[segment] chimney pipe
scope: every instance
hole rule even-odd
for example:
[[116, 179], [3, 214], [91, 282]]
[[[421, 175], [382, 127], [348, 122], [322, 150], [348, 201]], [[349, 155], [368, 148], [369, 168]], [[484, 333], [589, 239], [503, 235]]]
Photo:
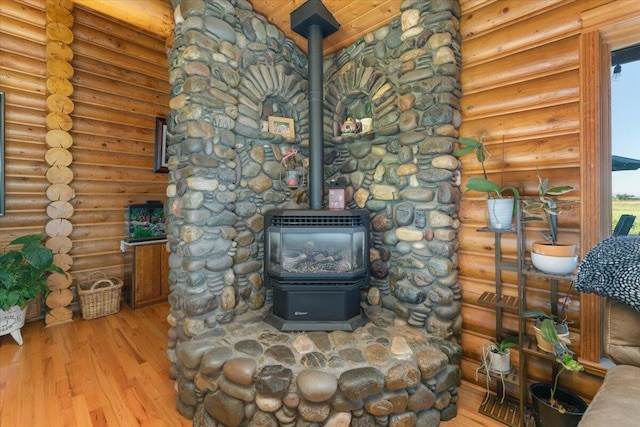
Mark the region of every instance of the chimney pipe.
[[339, 24], [320, 0], [309, 0], [290, 14], [291, 24], [291, 29], [308, 40], [309, 76], [309, 120], [310, 130], [309, 134], [310, 158], [309, 185], [310, 209], [322, 209], [323, 189], [323, 100], [323, 70], [322, 39], [338, 30]]

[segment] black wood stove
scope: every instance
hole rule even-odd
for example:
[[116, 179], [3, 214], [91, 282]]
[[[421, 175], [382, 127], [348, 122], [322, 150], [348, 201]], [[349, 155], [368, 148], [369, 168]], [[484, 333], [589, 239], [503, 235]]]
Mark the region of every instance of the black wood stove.
[[360, 289], [369, 284], [369, 236], [370, 220], [368, 211], [358, 210], [273, 210], [265, 213], [265, 259], [264, 272], [266, 285], [273, 288], [273, 307], [267, 321], [280, 330], [354, 330], [364, 322], [360, 306]]
[[338, 330], [353, 331], [365, 321], [360, 309], [360, 289], [369, 283], [369, 238], [370, 218], [367, 210], [322, 210], [323, 192], [323, 76], [322, 39], [338, 30], [339, 24], [320, 0], [308, 0], [291, 13], [291, 29], [308, 39], [309, 75], [309, 190], [310, 210], [275, 210], [265, 213], [265, 252], [264, 271], [265, 283], [273, 289], [273, 308], [266, 321], [283, 331], [304, 330]]

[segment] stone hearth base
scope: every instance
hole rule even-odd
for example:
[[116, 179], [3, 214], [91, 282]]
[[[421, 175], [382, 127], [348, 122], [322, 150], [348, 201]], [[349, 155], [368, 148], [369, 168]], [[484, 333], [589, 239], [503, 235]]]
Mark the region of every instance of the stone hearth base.
[[377, 307], [365, 306], [363, 310], [370, 321], [353, 332], [281, 332], [264, 322], [268, 308], [247, 313], [236, 318], [233, 323], [222, 326], [178, 345], [176, 353], [170, 352], [170, 357], [174, 362], [172, 376], [176, 381], [178, 393], [178, 408], [182, 415], [194, 420], [194, 426], [298, 426], [313, 425], [336, 426], [437, 426], [441, 420], [448, 420], [456, 415], [457, 386], [460, 376], [461, 346], [407, 325], [390, 311]]

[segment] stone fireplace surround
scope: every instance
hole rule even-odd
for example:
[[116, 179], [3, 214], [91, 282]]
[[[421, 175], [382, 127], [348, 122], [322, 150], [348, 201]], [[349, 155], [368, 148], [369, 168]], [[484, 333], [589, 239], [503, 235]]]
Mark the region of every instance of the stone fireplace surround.
[[[171, 0], [176, 10], [175, 39], [169, 53], [171, 95], [167, 232], [171, 283], [168, 354], [177, 391], [177, 409], [197, 426], [355, 425], [434, 426], [455, 416], [460, 358], [461, 298], [457, 275], [458, 160], [453, 155], [459, 123], [459, 7], [456, 0], [405, 0], [400, 7], [403, 16], [324, 60], [325, 103], [324, 114], [324, 175], [327, 181], [341, 177], [346, 181], [347, 207], [368, 209], [372, 220], [371, 286], [361, 292], [362, 307], [370, 322], [354, 332], [280, 332], [262, 321], [271, 306], [271, 292], [262, 284], [263, 213], [272, 208], [307, 208], [304, 188], [286, 188], [282, 179], [286, 169], [303, 169], [308, 160], [307, 58], [294, 44], [243, 0]], [[261, 122], [271, 116], [294, 118], [296, 138], [288, 140], [261, 130]], [[348, 116], [373, 118], [373, 131], [362, 134], [340, 136], [339, 125]], [[300, 152], [284, 163], [280, 160], [294, 148]]]

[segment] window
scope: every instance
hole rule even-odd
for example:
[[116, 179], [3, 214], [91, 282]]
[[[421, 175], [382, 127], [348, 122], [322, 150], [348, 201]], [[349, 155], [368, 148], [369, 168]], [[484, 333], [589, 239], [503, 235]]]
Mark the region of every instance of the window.
[[640, 120], [640, 44], [613, 51], [611, 55], [611, 142], [612, 164], [612, 228], [616, 235], [632, 234], [636, 235], [640, 234], [640, 141], [637, 136], [637, 125]]
[[[580, 218], [581, 224], [581, 238], [580, 245], [583, 253], [611, 233], [611, 192], [601, 190], [612, 188], [610, 101], [611, 52], [629, 46], [640, 43], [640, 35], [637, 30], [640, 25], [640, 2], [624, 2], [624, 7], [620, 7], [620, 2], [613, 2], [584, 11], [581, 16], [583, 29], [580, 38], [580, 83], [582, 119], [581, 124], [581, 190], [582, 194]], [[580, 354], [588, 369], [605, 373], [598, 364], [602, 352], [601, 333], [602, 328], [601, 317], [603, 300], [593, 294], [581, 294], [580, 299]]]

